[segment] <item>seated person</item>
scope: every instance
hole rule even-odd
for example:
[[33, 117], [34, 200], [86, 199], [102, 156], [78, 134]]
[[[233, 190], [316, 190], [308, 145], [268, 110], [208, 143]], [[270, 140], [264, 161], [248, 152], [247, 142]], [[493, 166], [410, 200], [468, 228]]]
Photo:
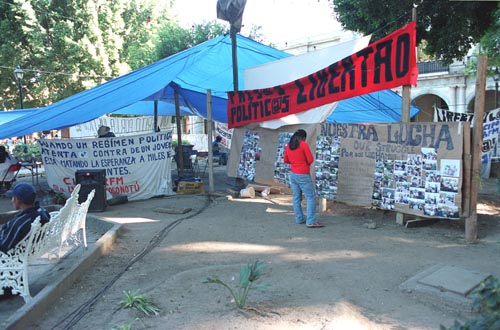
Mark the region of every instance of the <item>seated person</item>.
[[14, 156], [10, 155], [6, 150], [5, 146], [0, 146], [0, 182], [1, 182], [7, 173], [10, 166], [17, 163], [17, 161]]
[[226, 165], [227, 164], [228, 156], [227, 152], [225, 150], [224, 146], [221, 144], [222, 138], [219, 134], [215, 140], [212, 144], [212, 152], [214, 156], [219, 156], [220, 158], [220, 162], [218, 162], [222, 165]]
[[97, 133], [98, 133], [98, 137], [101, 138], [111, 137], [115, 137], [115, 134], [112, 132], [111, 131], [110, 127], [106, 126], [102, 125], [104, 126], [100, 126]]
[[27, 236], [31, 228], [31, 224], [39, 215], [41, 218], [41, 223], [44, 224], [48, 222], [50, 218], [49, 214], [45, 209], [40, 207], [38, 202], [36, 202], [36, 191], [32, 184], [21, 182], [16, 185], [10, 190], [6, 192], [7, 196], [12, 197], [11, 201], [14, 208], [19, 211], [15, 216], [0, 227], [0, 251], [5, 253], [14, 247], [23, 239]]

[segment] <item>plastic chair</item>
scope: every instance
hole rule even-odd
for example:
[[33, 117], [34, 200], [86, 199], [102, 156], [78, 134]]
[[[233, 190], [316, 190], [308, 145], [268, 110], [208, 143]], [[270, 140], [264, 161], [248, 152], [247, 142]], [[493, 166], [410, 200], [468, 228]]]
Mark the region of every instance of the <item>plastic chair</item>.
[[18, 174], [22, 166], [20, 163], [18, 163], [10, 165], [7, 171], [3, 177], [1, 182], [0, 183], [0, 190], [4, 191], [3, 190], [4, 186], [6, 191], [7, 190], [8, 190], [16, 180]]

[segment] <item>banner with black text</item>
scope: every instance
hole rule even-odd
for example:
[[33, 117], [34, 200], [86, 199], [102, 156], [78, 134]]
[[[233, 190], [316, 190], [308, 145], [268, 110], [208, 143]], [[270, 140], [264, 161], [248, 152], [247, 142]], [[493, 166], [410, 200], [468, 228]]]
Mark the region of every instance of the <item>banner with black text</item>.
[[418, 68], [416, 62], [416, 28], [415, 21], [361, 50], [323, 69], [309, 75], [288, 83], [269, 88], [228, 92], [228, 128], [243, 126], [250, 123], [261, 122], [276, 119], [301, 112], [330, 103], [356, 96], [405, 85], [416, 85], [418, 74]]
[[50, 188], [67, 196], [72, 192], [76, 184], [75, 177], [76, 170], [87, 170], [104, 169], [106, 173], [106, 190], [113, 195], [126, 195], [129, 200], [138, 200], [151, 198], [155, 196], [172, 194], [171, 176], [172, 146], [171, 132], [166, 132], [122, 137], [86, 139], [42, 139], [38, 141], [40, 145], [42, 158], [48, 183]]

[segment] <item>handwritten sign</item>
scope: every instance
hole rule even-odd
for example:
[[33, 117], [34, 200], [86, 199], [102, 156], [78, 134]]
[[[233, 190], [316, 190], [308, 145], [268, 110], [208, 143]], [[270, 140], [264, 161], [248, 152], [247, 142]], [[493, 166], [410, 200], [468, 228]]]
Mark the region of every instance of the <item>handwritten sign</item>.
[[[456, 123], [402, 123], [385, 125], [375, 124], [322, 124], [318, 140], [322, 142], [322, 150], [336, 150], [337, 161], [332, 162], [333, 157], [327, 158], [327, 164], [321, 160], [316, 159], [316, 173], [323, 173], [323, 181], [321, 186], [317, 185], [318, 195], [328, 197], [332, 186], [337, 187], [335, 196], [336, 200], [356, 205], [368, 206], [373, 205], [380, 208], [418, 215], [435, 217], [458, 218], [461, 204], [461, 164], [463, 143], [460, 124]], [[336, 173], [338, 167], [338, 175], [334, 177], [337, 182], [325, 182], [325, 173]], [[324, 141], [337, 141], [337, 148], [326, 145]], [[333, 163], [336, 168], [330, 168], [326, 165]], [[323, 186], [328, 190], [323, 192]]]
[[66, 195], [70, 194], [76, 184], [75, 175], [76, 170], [95, 169], [104, 169], [106, 173], [106, 190], [113, 195], [121, 194], [127, 195], [129, 200], [147, 199], [158, 195], [171, 194], [171, 185], [172, 139], [171, 132], [121, 137], [93, 139], [77, 139], [39, 140], [41, 155], [49, 185], [54, 191], [63, 193]]

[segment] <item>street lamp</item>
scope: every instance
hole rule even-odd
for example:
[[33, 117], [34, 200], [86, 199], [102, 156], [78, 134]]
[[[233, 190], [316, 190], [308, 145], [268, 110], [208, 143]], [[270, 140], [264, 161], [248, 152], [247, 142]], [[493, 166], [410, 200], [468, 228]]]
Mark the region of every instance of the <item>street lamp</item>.
[[22, 80], [24, 72], [20, 67], [19, 64], [14, 71], [14, 75], [18, 83], [19, 92], [20, 96], [20, 108], [23, 109], [23, 97], [22, 84]]
[[496, 67], [494, 73], [493, 78], [495, 82], [495, 108], [498, 108], [498, 90], [500, 78], [500, 72], [498, 68], [499, 67]]

